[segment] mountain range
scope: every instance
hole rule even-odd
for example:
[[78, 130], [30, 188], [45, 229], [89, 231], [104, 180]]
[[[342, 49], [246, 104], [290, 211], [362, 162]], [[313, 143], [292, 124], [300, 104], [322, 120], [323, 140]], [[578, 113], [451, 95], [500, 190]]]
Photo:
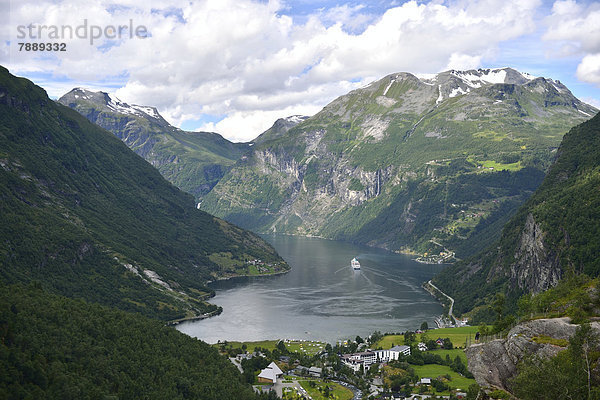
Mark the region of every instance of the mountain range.
[[201, 209], [253, 231], [320, 236], [376, 246], [396, 251], [421, 253], [423, 260], [431, 262], [448, 261], [454, 252], [458, 258], [465, 258], [484, 248], [498, 238], [502, 227], [541, 182], [566, 131], [594, 115], [598, 110], [578, 100], [560, 81], [528, 75], [509, 68], [443, 72], [436, 75], [418, 76], [408, 73], [392, 74], [336, 99], [316, 114], [286, 131], [264, 133], [249, 152], [243, 155], [203, 199]]
[[209, 192], [241, 155], [250, 148], [250, 143], [233, 143], [225, 139], [219, 134], [207, 132], [189, 132], [173, 127], [160, 115], [156, 108], [148, 106], [130, 105], [120, 100], [115, 96], [105, 92], [95, 92], [80, 88], [75, 88], [58, 99], [60, 103], [76, 110], [92, 122], [116, 135], [131, 149], [150, 163], [168, 180], [181, 189], [193, 195], [198, 201]]

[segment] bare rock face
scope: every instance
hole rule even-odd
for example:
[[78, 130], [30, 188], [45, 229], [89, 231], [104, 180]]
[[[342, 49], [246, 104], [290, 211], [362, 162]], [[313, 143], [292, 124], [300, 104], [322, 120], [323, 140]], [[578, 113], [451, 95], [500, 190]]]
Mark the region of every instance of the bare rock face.
[[[506, 339], [498, 339], [487, 343], [474, 345], [466, 349], [466, 353], [468, 360], [468, 367], [479, 385], [484, 388], [496, 388], [512, 392], [510, 382], [517, 372], [517, 365], [525, 356], [534, 355], [541, 357], [552, 357], [566, 348], [546, 343], [538, 343], [532, 339], [538, 337], [547, 337], [568, 340], [575, 332], [578, 326], [570, 323], [568, 318], [555, 318], [553, 319], [542, 319], [529, 321], [519, 324], [511, 329]], [[600, 334], [600, 323], [594, 322], [591, 327]]]
[[545, 233], [540, 226], [534, 219], [533, 215], [529, 213], [515, 256], [516, 262], [511, 266], [510, 277], [515, 286], [529, 291], [533, 293], [538, 293], [558, 284], [562, 274], [558, 254], [545, 246], [544, 239]]

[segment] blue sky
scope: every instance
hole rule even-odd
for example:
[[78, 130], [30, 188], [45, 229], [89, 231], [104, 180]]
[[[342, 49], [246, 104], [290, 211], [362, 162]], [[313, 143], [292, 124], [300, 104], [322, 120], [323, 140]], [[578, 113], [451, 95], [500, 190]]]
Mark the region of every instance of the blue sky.
[[[554, 1], [528, 0], [339, 1], [174, 0], [14, 0], [0, 4], [1, 25], [0, 62], [17, 75], [27, 77], [45, 88], [52, 97], [58, 97], [76, 86], [112, 92], [125, 102], [155, 106], [168, 121], [185, 129], [215, 131], [234, 141], [249, 141], [266, 129], [278, 118], [296, 114], [312, 115], [338, 96], [393, 72], [434, 73], [450, 69], [491, 68], [508, 66], [524, 72], [560, 80], [580, 99], [600, 108], [600, 2], [564, 0]], [[37, 25], [78, 27], [84, 21], [101, 29], [122, 25], [147, 28], [146, 37], [107, 38], [103, 33], [91, 46], [88, 38], [61, 38], [67, 45], [67, 52], [18, 52], [17, 26]]]

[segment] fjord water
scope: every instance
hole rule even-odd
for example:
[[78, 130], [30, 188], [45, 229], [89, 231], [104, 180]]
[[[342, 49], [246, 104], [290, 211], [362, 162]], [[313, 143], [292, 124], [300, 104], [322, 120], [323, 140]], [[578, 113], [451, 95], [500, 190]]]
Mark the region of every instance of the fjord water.
[[[265, 239], [271, 243], [293, 269], [287, 274], [269, 277], [242, 278], [217, 282], [210, 286], [216, 290], [216, 295], [210, 302], [223, 307], [223, 313], [213, 318], [180, 324], [177, 329], [187, 334], [211, 343], [221, 340], [252, 341], [288, 338], [318, 340], [333, 343], [338, 339], [353, 338], [357, 335], [366, 336], [376, 330], [383, 332], [395, 332], [418, 328], [423, 321], [427, 321], [430, 326], [434, 326], [434, 318], [443, 312], [441, 305], [420, 286], [444, 266], [420, 264], [412, 260], [410, 256], [397, 254], [378, 249], [323, 239], [276, 235], [264, 235]], [[361, 271], [353, 271], [349, 261], [356, 256], [361, 264]]]

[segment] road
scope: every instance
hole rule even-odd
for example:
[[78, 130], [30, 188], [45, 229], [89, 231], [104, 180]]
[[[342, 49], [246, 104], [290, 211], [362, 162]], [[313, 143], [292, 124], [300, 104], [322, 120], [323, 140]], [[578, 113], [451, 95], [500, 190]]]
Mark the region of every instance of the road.
[[449, 313], [448, 314], [450, 318], [456, 320], [456, 319], [453, 315], [453, 313], [454, 299], [449, 296], [443, 292], [433, 284], [431, 280], [428, 283], [428, 284], [439, 292], [444, 296], [448, 298], [450, 301]]

